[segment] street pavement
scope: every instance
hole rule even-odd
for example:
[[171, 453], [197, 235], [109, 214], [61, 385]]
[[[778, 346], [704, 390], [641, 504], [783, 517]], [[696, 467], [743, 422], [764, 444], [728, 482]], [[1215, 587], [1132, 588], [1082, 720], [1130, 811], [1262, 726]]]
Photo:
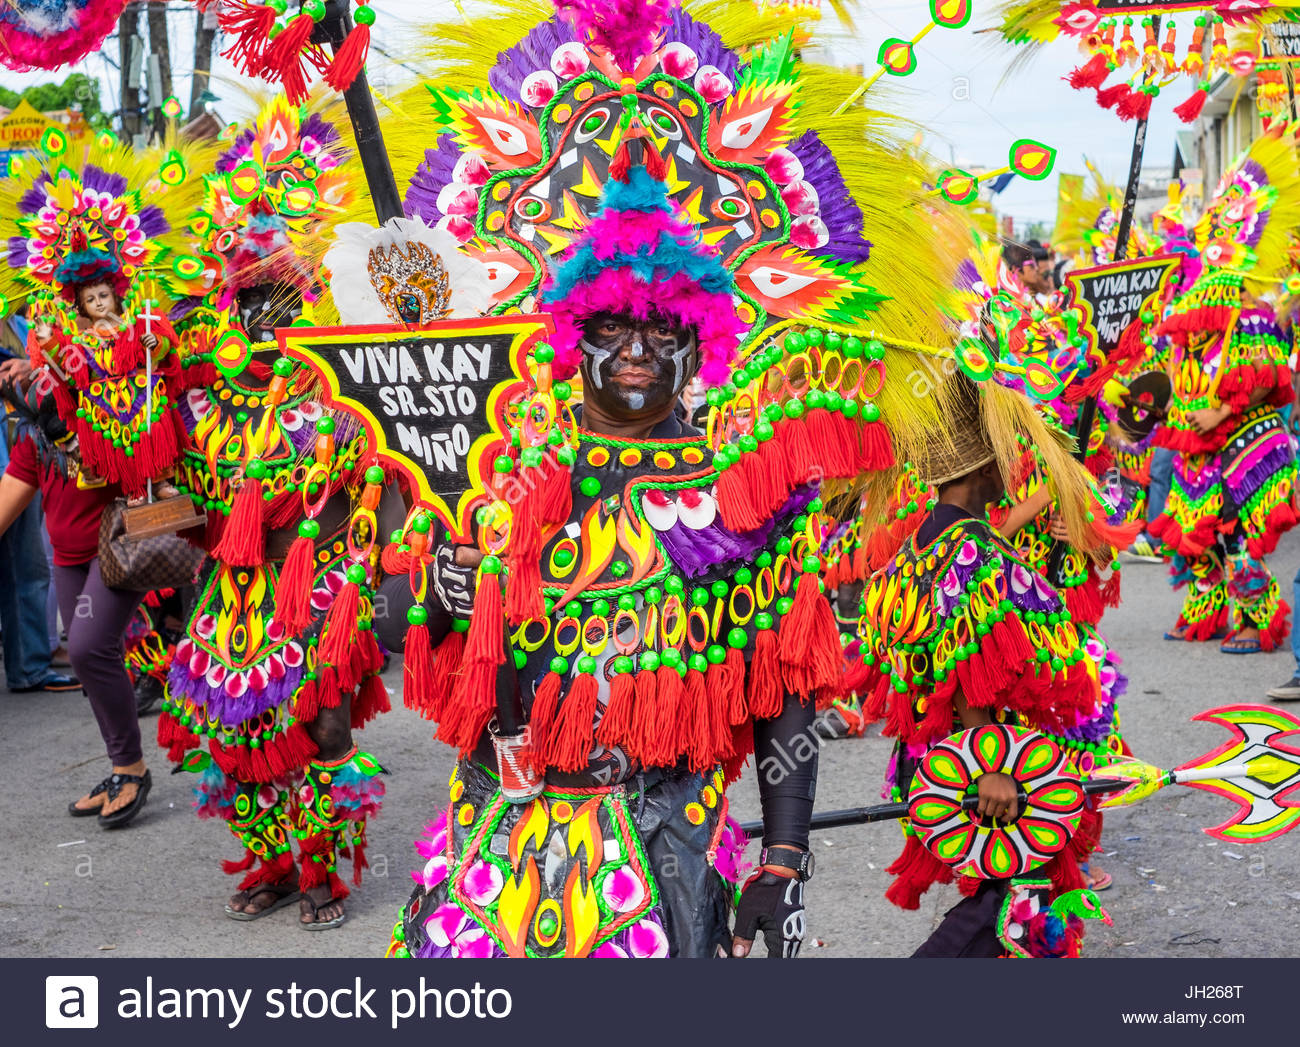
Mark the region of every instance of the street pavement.
[[[412, 841], [445, 801], [452, 754], [431, 738], [431, 726], [400, 706], [364, 731], [359, 742], [391, 772], [385, 808], [370, 828], [372, 870], [348, 902], [348, 921], [337, 930], [309, 934], [298, 928], [296, 905], [253, 923], [231, 922], [221, 911], [236, 882], [220, 872], [219, 860], [239, 857], [239, 846], [219, 823], [197, 820], [190, 809], [192, 777], [170, 774], [160, 751], [146, 746], [155, 781], [147, 807], [126, 831], [102, 832], [93, 819], [69, 818], [64, 807], [108, 772], [101, 742], [83, 695], [0, 694], [0, 777], [10, 841], [0, 862], [0, 955], [23, 957], [114, 956], [373, 956], [382, 954], [411, 885]], [[1221, 844], [1200, 831], [1232, 817], [1233, 802], [1201, 791], [1174, 787], [1135, 807], [1108, 813], [1099, 864], [1114, 876], [1114, 886], [1101, 896], [1114, 924], [1089, 923], [1086, 952], [1091, 957], [1300, 956], [1294, 929], [1300, 919], [1300, 831], [1265, 845]], [[1139, 758], [1169, 768], [1214, 749], [1228, 737], [1220, 727], [1189, 720], [1196, 712], [1226, 704], [1263, 702], [1266, 689], [1289, 678], [1294, 667], [1289, 650], [1247, 657], [1223, 656], [1215, 646], [1162, 642], [1180, 606], [1159, 565], [1131, 564], [1124, 567], [1124, 605], [1108, 613], [1102, 628], [1123, 659], [1130, 686], [1120, 706], [1126, 737]], [[810, 957], [907, 956], [959, 897], [953, 887], [933, 889], [918, 912], [901, 912], [884, 901], [885, 868], [898, 853], [901, 837], [893, 823], [815, 833], [816, 874], [808, 889]], [[830, 809], [877, 803], [890, 745], [872, 730], [866, 738], [828, 742], [822, 752], [817, 808]], [[1270, 560], [1288, 597], [1300, 559], [1300, 535], [1292, 533]], [[732, 811], [741, 820], [758, 816], [757, 790], [751, 769], [731, 793]], [[400, 688], [400, 660], [385, 677], [390, 689]], [[150, 740], [157, 720], [150, 716], [142, 726]]]

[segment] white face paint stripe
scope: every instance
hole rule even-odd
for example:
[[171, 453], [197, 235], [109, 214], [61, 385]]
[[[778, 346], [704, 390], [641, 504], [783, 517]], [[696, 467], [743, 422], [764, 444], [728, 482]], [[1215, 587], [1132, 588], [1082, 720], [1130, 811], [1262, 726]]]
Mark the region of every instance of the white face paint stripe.
[[585, 339], [581, 339], [580, 344], [585, 354], [591, 357], [593, 362], [590, 367], [591, 376], [594, 387], [598, 389], [604, 388], [601, 376], [601, 365], [613, 355], [612, 351], [598, 347]]

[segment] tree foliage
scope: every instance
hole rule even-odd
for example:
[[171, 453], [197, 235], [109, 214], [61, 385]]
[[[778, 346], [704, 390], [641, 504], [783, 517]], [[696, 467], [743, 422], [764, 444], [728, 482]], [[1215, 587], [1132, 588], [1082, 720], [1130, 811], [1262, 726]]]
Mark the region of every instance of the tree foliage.
[[49, 112], [79, 107], [90, 127], [107, 126], [108, 120], [100, 105], [100, 81], [83, 73], [72, 73], [61, 83], [37, 84], [20, 93], [0, 86], [0, 105], [13, 109], [24, 99], [40, 112]]

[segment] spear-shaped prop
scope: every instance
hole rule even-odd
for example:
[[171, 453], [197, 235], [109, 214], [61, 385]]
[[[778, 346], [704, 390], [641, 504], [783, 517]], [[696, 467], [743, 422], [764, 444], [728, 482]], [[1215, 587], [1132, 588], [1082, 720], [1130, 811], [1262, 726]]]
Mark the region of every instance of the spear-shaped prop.
[[[1300, 824], [1300, 719], [1271, 706], [1237, 705], [1204, 711], [1192, 719], [1218, 723], [1232, 732], [1232, 738], [1214, 750], [1169, 772], [1131, 758], [1102, 765], [1085, 781], [1069, 770], [1054, 743], [1035, 732], [999, 725], [968, 730], [935, 746], [923, 761], [912, 784], [909, 801], [813, 814], [809, 828], [815, 830], [909, 818], [935, 856], [969, 874], [1006, 876], [1028, 871], [1062, 849], [1076, 828], [1085, 795], [1102, 795], [1101, 808], [1132, 806], [1170, 785], [1188, 785], [1237, 800], [1241, 808], [1229, 821], [1204, 831], [1221, 839], [1245, 843], [1271, 840]], [[985, 825], [964, 815], [979, 805], [973, 788], [980, 773], [1010, 773], [1021, 789], [1021, 816], [1009, 825]], [[761, 821], [740, 825], [749, 838], [762, 834]]]
[[864, 93], [884, 75], [907, 76], [916, 68], [915, 46], [936, 27], [961, 28], [969, 22], [973, 9], [971, 0], [930, 0], [931, 21], [919, 30], [911, 39], [889, 38], [881, 43], [877, 56], [878, 68], [869, 76], [842, 102], [833, 115], [841, 115], [860, 99]]

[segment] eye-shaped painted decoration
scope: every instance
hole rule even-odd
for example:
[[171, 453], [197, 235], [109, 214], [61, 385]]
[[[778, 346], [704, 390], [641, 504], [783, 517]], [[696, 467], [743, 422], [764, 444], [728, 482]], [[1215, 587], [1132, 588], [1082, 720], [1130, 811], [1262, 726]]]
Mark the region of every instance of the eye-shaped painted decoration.
[[597, 106], [583, 113], [577, 122], [573, 137], [575, 142], [583, 145], [597, 137], [610, 121], [611, 111], [607, 106]]

